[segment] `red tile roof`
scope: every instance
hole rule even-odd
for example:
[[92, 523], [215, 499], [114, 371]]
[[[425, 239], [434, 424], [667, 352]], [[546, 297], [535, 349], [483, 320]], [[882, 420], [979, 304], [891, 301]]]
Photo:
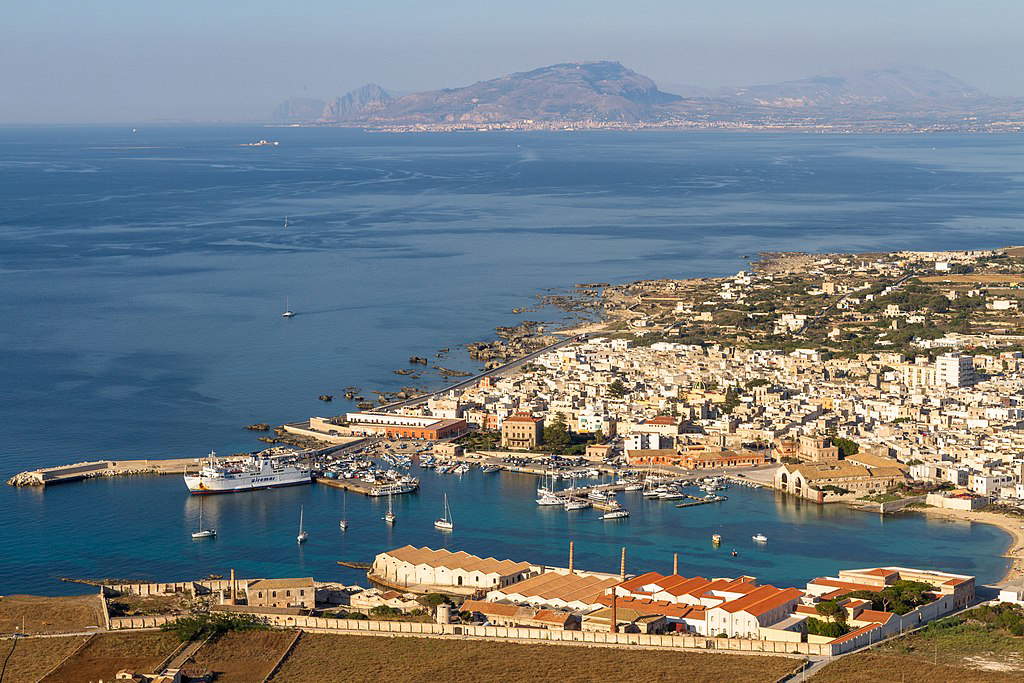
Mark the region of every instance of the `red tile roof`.
[[839, 644], [853, 639], [874, 629], [879, 628], [879, 624], [873, 623], [853, 631], [831, 641], [830, 644]]

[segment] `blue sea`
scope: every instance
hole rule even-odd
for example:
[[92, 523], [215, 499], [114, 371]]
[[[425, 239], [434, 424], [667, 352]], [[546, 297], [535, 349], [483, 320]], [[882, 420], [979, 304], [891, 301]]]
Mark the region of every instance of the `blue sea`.
[[[458, 346], [525, 318], [554, 320], [555, 311], [512, 315], [538, 294], [584, 282], [732, 274], [761, 250], [874, 250], [983, 248], [1024, 242], [1024, 138], [996, 136], [834, 136], [658, 132], [393, 135], [310, 128], [159, 126], [0, 128], [0, 413], [4, 431], [0, 477], [33, 467], [99, 458], [185, 457], [258, 448], [244, 424], [277, 423], [350, 407], [345, 401], [324, 405], [316, 397], [354, 384], [367, 392], [411, 383], [393, 373], [409, 357], [452, 347], [446, 367], [475, 367]], [[985, 582], [1001, 577], [1008, 537], [993, 527], [934, 521], [915, 515], [884, 518], [839, 508], [802, 505], [764, 491], [730, 488], [728, 503], [685, 509], [627, 497], [634, 516], [620, 523], [598, 523], [594, 513], [539, 509], [533, 503], [534, 480], [525, 475], [472, 473], [460, 479], [427, 473], [420, 493], [396, 501], [399, 523], [392, 531], [380, 521], [381, 501], [349, 496], [350, 532], [339, 533], [341, 491], [315, 486], [208, 499], [206, 513], [221, 533], [213, 542], [189, 539], [199, 509], [177, 476], [90, 481], [43, 490], [0, 488], [0, 592], [81, 592], [60, 576], [176, 579], [237, 570], [243, 575], [305, 575], [355, 582], [360, 573], [338, 567], [335, 560], [367, 560], [381, 550], [407, 543], [463, 549], [479, 554], [564, 565], [568, 540], [575, 539], [579, 566], [613, 571], [621, 545], [629, 547], [629, 570], [670, 569], [672, 552], [681, 552], [683, 574], [748, 575], [786, 586], [852, 566], [897, 563], [975, 573]], [[448, 491], [457, 527], [449, 536], [431, 528]], [[299, 505], [304, 505], [310, 542], [295, 547]], [[262, 137], [281, 141], [279, 146], [242, 147]], [[770, 537], [762, 549], [748, 541], [758, 531]], [[724, 535], [722, 551], [711, 549], [709, 536]], [[281, 319], [286, 296], [296, 318]]]

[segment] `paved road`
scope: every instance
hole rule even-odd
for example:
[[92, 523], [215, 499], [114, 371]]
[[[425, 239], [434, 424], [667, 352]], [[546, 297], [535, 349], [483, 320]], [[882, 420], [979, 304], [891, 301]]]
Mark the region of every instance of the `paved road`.
[[601, 333], [584, 333], [553, 343], [524, 356], [492, 369], [430, 393], [384, 405], [373, 410], [374, 412], [396, 410], [420, 404], [425, 402], [432, 398], [443, 395], [450, 391], [462, 389], [474, 385], [483, 378], [497, 375], [517, 368], [535, 359], [543, 354], [571, 344], [578, 343], [581, 339], [599, 335]]

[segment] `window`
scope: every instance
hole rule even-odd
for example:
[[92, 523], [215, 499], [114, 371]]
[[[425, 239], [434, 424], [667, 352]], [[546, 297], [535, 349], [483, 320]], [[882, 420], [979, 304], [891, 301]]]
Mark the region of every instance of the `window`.
[[291, 591], [289, 590], [286, 591], [286, 596], [289, 597], [291, 596]]
[[304, 596], [304, 589], [300, 589], [299, 591], [299, 595], [302, 596]]
[[459, 576], [457, 580], [457, 585], [462, 586], [463, 584], [463, 577], [461, 576]]
[[276, 591], [272, 591], [272, 597], [275, 598], [277, 597], [277, 593]]

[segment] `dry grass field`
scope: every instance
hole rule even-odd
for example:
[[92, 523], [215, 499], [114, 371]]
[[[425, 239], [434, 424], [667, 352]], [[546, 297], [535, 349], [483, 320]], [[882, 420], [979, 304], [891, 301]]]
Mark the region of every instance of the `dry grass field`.
[[993, 283], [1000, 283], [1004, 284], [1024, 282], [1024, 274], [996, 273], [972, 273], [970, 274], [955, 274], [923, 276], [918, 278], [923, 282], [928, 283], [935, 283], [939, 282], [976, 284]]
[[88, 627], [102, 627], [103, 623], [98, 594], [90, 594], [81, 596], [59, 597], [46, 597], [26, 595], [10, 595], [0, 598], [0, 633], [20, 632], [24, 621], [25, 632], [31, 634], [45, 634], [83, 631]]
[[680, 680], [689, 683], [732, 681], [747, 683], [775, 680], [796, 668], [801, 660], [785, 657], [635, 650], [543, 644], [521, 644], [466, 640], [454, 641], [428, 638], [355, 636], [305, 633], [273, 679], [273, 683], [325, 683], [333, 681], [378, 681], [383, 682], [434, 681], [501, 681], [505, 683], [640, 681]]
[[845, 656], [824, 668], [810, 679], [815, 683], [939, 683], [949, 681], [960, 683], [1002, 683], [1024, 680], [1024, 675], [1019, 671], [989, 670], [932, 662], [926, 656], [912, 657], [876, 652], [864, 652]]
[[192, 659], [198, 665], [214, 673], [217, 683], [248, 683], [262, 680], [267, 676], [279, 657], [283, 654], [295, 635], [293, 631], [249, 631], [245, 632], [230, 632], [202, 647]]
[[79, 683], [98, 680], [113, 681], [119, 669], [130, 669], [149, 673], [164, 660], [180, 644], [174, 634], [158, 632], [141, 633], [113, 633], [97, 635], [83, 648], [43, 680], [43, 683]]
[[28, 638], [0, 641], [0, 660], [10, 655], [4, 672], [3, 683], [33, 683], [43, 677], [46, 673], [77, 648], [88, 636], [67, 636], [48, 638]]

